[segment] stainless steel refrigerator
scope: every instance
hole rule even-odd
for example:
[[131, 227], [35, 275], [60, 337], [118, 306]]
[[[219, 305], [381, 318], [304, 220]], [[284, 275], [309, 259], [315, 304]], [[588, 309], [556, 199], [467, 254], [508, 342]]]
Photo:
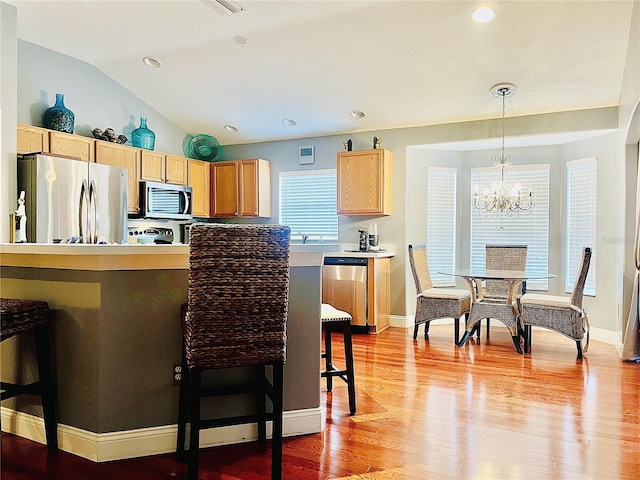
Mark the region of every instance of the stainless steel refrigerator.
[[126, 169], [54, 156], [42, 155], [31, 155], [18, 159], [18, 192], [25, 190], [25, 200], [27, 219], [27, 241], [34, 243], [126, 243], [127, 219], [127, 191], [128, 173]]

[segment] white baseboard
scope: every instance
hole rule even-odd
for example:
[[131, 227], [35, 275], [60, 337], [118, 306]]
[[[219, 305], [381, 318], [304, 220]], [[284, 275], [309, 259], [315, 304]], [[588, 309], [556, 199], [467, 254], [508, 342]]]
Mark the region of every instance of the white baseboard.
[[[100, 434], [90, 432], [70, 426], [58, 424], [58, 441], [60, 450], [97, 462], [102, 462], [174, 452], [176, 447], [177, 433], [177, 425], [172, 425]], [[2, 431], [10, 433], [44, 444], [46, 443], [43, 418], [1, 407]], [[283, 412], [283, 436], [294, 436], [315, 433], [324, 430], [324, 421], [321, 407], [317, 408]], [[215, 428], [201, 431], [200, 446], [205, 447], [241, 443], [257, 440], [257, 428], [255, 424], [249, 424]], [[271, 422], [267, 424], [267, 437], [271, 436]]]

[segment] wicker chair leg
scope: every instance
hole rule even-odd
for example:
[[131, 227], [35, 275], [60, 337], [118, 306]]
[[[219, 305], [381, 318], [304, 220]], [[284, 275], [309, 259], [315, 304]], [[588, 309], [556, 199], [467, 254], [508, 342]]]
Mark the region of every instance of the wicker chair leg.
[[272, 400], [273, 408], [272, 452], [272, 472], [271, 476], [272, 480], [282, 480], [282, 456], [283, 444], [282, 440], [283, 432], [283, 369], [284, 367], [283, 362], [277, 362], [273, 364], [273, 396]]
[[47, 447], [51, 450], [58, 450], [56, 413], [55, 404], [55, 391], [52, 377], [51, 364], [51, 359], [48, 330], [48, 324], [44, 324], [36, 327], [35, 332], [36, 351], [41, 398], [43, 409]]
[[454, 342], [457, 346], [458, 340], [459, 342], [460, 328], [460, 317], [454, 319]]
[[579, 341], [576, 341], [577, 351], [577, 358], [582, 360], [583, 356], [582, 344], [581, 340], [577, 340]]
[[523, 331], [524, 339], [524, 353], [530, 353], [530, 344], [531, 326], [529, 325], [524, 325]]
[[430, 321], [426, 322], [425, 321], [424, 334], [424, 338], [427, 339], [428, 339], [429, 328], [430, 326]]
[[[487, 318], [486, 321], [486, 332], [487, 338], [489, 338], [490, 332], [490, 318]], [[478, 332], [478, 336], [480, 334], [479, 330]]]
[[259, 365], [255, 367], [256, 383], [256, 389], [255, 393], [257, 418], [258, 436], [258, 441], [262, 443], [266, 442], [266, 406], [265, 402], [267, 391], [267, 387], [266, 370], [265, 365]]
[[414, 340], [417, 339], [418, 330], [419, 328], [419, 324], [415, 324], [414, 328], [413, 337]]
[[198, 480], [199, 458], [199, 444], [200, 422], [200, 408], [201, 386], [201, 370], [195, 369], [190, 372], [190, 400], [189, 413], [191, 429], [190, 434], [190, 440], [188, 466], [188, 480]]

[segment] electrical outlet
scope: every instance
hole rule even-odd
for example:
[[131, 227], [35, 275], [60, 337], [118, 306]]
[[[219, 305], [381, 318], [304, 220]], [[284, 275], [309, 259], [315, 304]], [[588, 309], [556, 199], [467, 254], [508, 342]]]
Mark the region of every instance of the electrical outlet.
[[173, 378], [172, 383], [174, 385], [179, 385], [181, 380], [182, 371], [182, 367], [181, 364], [174, 364], [173, 366], [173, 370], [172, 374]]

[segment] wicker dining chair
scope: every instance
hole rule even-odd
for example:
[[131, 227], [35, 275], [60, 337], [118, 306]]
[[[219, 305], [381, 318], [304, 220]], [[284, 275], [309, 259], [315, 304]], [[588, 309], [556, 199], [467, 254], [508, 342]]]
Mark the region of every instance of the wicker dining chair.
[[[590, 247], [585, 247], [583, 251], [581, 265], [570, 297], [527, 293], [520, 298], [521, 320], [525, 328], [525, 353], [529, 353], [531, 346], [532, 326], [543, 327], [560, 333], [575, 341], [577, 349], [577, 357], [581, 359], [588, 350], [589, 342], [589, 323], [587, 315], [582, 305], [583, 299], [583, 293], [590, 264], [592, 251]], [[582, 343], [586, 332], [586, 343], [583, 350]]]
[[458, 344], [460, 333], [459, 320], [464, 314], [468, 319], [471, 303], [471, 293], [466, 289], [447, 288], [433, 287], [428, 265], [426, 245], [409, 245], [408, 249], [410, 264], [415, 284], [417, 298], [416, 303], [415, 322], [413, 338], [417, 338], [419, 325], [424, 323], [424, 338], [428, 338], [429, 325], [432, 320], [446, 318], [454, 318], [454, 343]]
[[[199, 435], [200, 429], [237, 424], [257, 423], [259, 441], [266, 441], [266, 420], [273, 420], [272, 449], [272, 479], [280, 479], [282, 475], [283, 369], [286, 358], [286, 330], [288, 306], [290, 230], [288, 226], [256, 224], [194, 224], [190, 230], [188, 301], [182, 308], [183, 353], [178, 420], [177, 454], [181, 457], [185, 450], [186, 424], [191, 424], [188, 460], [188, 479], [198, 478]], [[229, 418], [200, 419], [200, 398], [207, 396], [234, 395], [254, 393], [256, 401], [256, 413]], [[234, 367], [255, 367], [255, 384], [247, 386], [221, 387], [204, 387], [201, 380], [203, 371], [225, 369]], [[266, 366], [272, 366], [272, 382], [266, 375]], [[267, 413], [267, 396], [272, 402], [272, 413]]]
[[[527, 253], [527, 245], [485, 245], [485, 261], [486, 269], [522, 271], [526, 271]], [[498, 280], [486, 279], [484, 287], [483, 298], [500, 301], [506, 301], [510, 288], [509, 283], [503, 280]], [[490, 331], [490, 317], [486, 317], [486, 331], [488, 336]], [[478, 323], [478, 327], [476, 331], [478, 339], [480, 337], [480, 323]], [[522, 282], [517, 288], [523, 290]]]

